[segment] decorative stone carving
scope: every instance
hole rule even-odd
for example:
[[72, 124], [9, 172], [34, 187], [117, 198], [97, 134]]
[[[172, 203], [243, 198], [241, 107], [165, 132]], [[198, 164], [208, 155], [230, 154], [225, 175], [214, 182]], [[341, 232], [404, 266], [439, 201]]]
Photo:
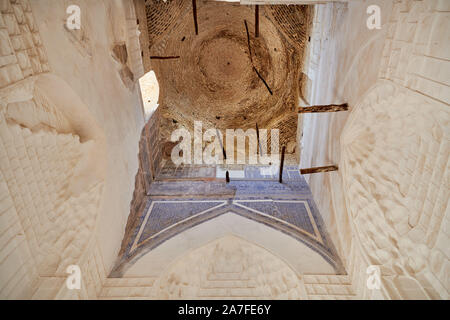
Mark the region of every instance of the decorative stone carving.
[[302, 295], [300, 282], [298, 277], [292, 269], [283, 261], [262, 248], [233, 236], [229, 236], [213, 242], [188, 254], [179, 261], [155, 282], [155, 298], [160, 299], [207, 299], [220, 298], [224, 299], [232, 297], [243, 299], [300, 299]]

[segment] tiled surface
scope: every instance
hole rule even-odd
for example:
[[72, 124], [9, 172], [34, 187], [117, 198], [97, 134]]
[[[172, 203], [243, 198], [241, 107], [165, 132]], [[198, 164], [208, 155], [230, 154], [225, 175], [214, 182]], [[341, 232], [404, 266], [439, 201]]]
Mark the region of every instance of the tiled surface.
[[310, 211], [310, 207], [307, 201], [296, 201], [298, 202], [290, 201], [274, 201], [268, 200], [266, 201], [238, 201], [239, 204], [246, 207], [271, 216], [301, 228], [302, 229], [312, 235], [316, 234], [313, 227], [314, 222], [310, 219], [308, 211]]
[[321, 218], [305, 180], [298, 174], [294, 174], [295, 168], [286, 168], [286, 177], [285, 182], [281, 184], [276, 181], [232, 181], [228, 184], [220, 182], [191, 181], [155, 182], [150, 187], [150, 195], [140, 215], [135, 221], [129, 237], [124, 240], [121, 254], [111, 275], [113, 277], [120, 277], [124, 271], [146, 253], [172, 237], [192, 227], [229, 212], [234, 213], [269, 226], [289, 235], [300, 241], [318, 253], [340, 273], [344, 272], [341, 262], [337, 256], [333, 245], [327, 235]]
[[141, 227], [142, 233], [139, 238], [138, 243], [140, 243], [150, 238], [159, 232], [177, 223], [195, 215], [206, 211], [215, 207], [222, 202], [204, 201], [153, 201], [146, 216], [146, 221]]

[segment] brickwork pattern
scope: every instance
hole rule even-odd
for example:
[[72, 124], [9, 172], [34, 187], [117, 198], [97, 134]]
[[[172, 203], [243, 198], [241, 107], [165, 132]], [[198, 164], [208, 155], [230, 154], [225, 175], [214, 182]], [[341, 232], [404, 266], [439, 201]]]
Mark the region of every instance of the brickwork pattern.
[[390, 80], [398, 84], [449, 105], [450, 101], [450, 81], [448, 76], [450, 72], [450, 36], [448, 31], [450, 27], [450, 3], [445, 0], [404, 1], [395, 1], [394, 9], [388, 25], [388, 33], [380, 69], [380, 78]]
[[[30, 100], [2, 105], [0, 109], [0, 181], [2, 198], [0, 202], [0, 213], [2, 233], [0, 268], [1, 277], [0, 286], [0, 296], [4, 298], [31, 297], [41, 277], [65, 276], [66, 267], [79, 261], [86, 250], [89, 239], [95, 226], [98, 206], [102, 188], [101, 182], [79, 195], [73, 195], [67, 192], [67, 187], [75, 172], [77, 165], [84, 153], [84, 148], [77, 135], [57, 131], [67, 129], [67, 123], [61, 114], [51, 106], [44, 104], [41, 99], [35, 97]], [[39, 125], [33, 127], [16, 115], [23, 113], [34, 115], [34, 119]]]

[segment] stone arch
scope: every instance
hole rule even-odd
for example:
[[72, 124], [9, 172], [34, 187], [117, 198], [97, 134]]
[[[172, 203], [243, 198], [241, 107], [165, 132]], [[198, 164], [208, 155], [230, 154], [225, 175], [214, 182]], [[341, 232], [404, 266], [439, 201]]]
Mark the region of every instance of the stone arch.
[[139, 276], [158, 276], [174, 262], [185, 254], [217, 239], [229, 235], [233, 235], [259, 246], [277, 256], [299, 274], [317, 273], [330, 274], [336, 274], [335, 269], [318, 253], [305, 244], [286, 234], [267, 225], [229, 211], [183, 231], [168, 239], [158, 246], [150, 250], [143, 251], [134, 259], [120, 266], [120, 274], [114, 274], [110, 276], [134, 277]]

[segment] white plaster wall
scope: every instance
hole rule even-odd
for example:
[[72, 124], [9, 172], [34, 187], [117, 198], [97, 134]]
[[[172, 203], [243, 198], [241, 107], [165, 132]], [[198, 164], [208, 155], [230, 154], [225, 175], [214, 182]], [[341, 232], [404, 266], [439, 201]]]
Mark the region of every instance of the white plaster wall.
[[67, 17], [66, 10], [69, 2], [54, 0], [35, 0], [31, 2], [37, 25], [42, 36], [42, 40], [48, 54], [48, 59], [51, 71], [66, 81], [84, 102], [105, 133], [107, 149], [106, 181], [100, 211], [100, 217], [97, 236], [107, 271], [111, 268], [119, 249], [129, 211], [129, 207], [134, 187], [134, 178], [138, 168], [138, 143], [144, 120], [137, 85], [131, 90], [125, 86], [119, 75], [121, 65], [113, 59], [111, 50], [115, 43], [126, 41], [130, 32], [126, 17], [126, 12], [122, 1], [73, 1], [69, 3], [79, 5], [81, 9], [81, 31], [70, 32], [63, 26]]
[[[346, 127], [341, 141], [345, 155], [343, 178], [347, 187], [368, 191], [365, 196], [359, 192], [358, 198], [348, 194], [346, 198], [364, 252], [371, 263], [379, 263], [385, 268], [384, 273], [391, 276], [386, 278], [386, 286], [395, 298], [434, 298], [448, 299], [450, 265], [449, 260], [448, 202], [449, 196], [448, 178], [449, 170], [449, 126], [450, 114], [449, 107], [449, 53], [450, 39], [447, 31], [450, 24], [450, 5], [448, 1], [397, 1], [394, 6], [389, 22], [387, 38], [380, 67], [380, 78], [387, 80], [378, 82], [357, 105]], [[361, 221], [368, 217], [363, 212], [371, 207], [370, 224]], [[358, 159], [350, 155], [350, 149], [358, 150]], [[365, 123], [371, 123], [370, 129], [357, 130]], [[374, 166], [383, 173], [373, 175]], [[349, 161], [350, 157], [358, 165], [352, 166]], [[383, 240], [390, 239], [389, 244]], [[363, 149], [357, 146], [366, 145]], [[385, 232], [375, 232], [379, 229]]]
[[151, 117], [156, 109], [158, 108], [159, 92], [159, 87], [155, 72], [154, 71], [150, 71], [139, 79], [139, 83], [143, 102], [145, 115], [145, 120], [148, 121]]

